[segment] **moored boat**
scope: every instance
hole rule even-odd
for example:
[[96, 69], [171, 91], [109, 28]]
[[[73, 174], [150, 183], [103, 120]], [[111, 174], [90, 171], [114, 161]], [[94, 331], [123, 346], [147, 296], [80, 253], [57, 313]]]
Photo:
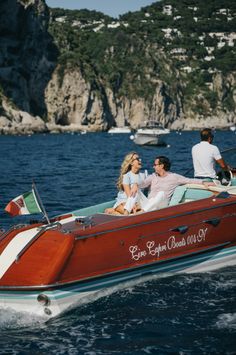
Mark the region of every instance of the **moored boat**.
[[135, 134], [130, 137], [134, 142], [135, 143], [139, 145], [146, 145], [157, 146], [166, 145], [166, 141], [164, 137], [166, 135], [170, 133], [170, 130], [161, 126], [161, 125], [154, 121], [148, 121], [145, 126], [141, 127], [137, 130]]
[[122, 134], [122, 133], [126, 134], [131, 133], [131, 131], [130, 127], [126, 126], [122, 126], [124, 127], [113, 127], [108, 130], [108, 133], [111, 134]]
[[[78, 301], [100, 291], [130, 280], [134, 280], [146, 275], [207, 271], [221, 267], [236, 264], [236, 234], [235, 230], [236, 218], [236, 186], [215, 186], [208, 190], [201, 185], [184, 185], [176, 189], [168, 207], [156, 211], [126, 216], [109, 215], [104, 213], [105, 208], [113, 205], [114, 201], [74, 211], [66, 215], [56, 217], [47, 224], [41, 222], [28, 225], [14, 227], [0, 236], [0, 306], [33, 313], [50, 318], [56, 316], [71, 307], [75, 306]], [[231, 180], [235, 184], [235, 178]]]

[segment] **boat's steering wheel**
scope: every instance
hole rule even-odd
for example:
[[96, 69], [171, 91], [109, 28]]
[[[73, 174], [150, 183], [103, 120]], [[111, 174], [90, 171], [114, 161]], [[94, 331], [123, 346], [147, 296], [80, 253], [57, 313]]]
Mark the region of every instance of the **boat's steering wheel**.
[[220, 181], [221, 185], [225, 186], [229, 186], [231, 185], [231, 181], [233, 177], [233, 175], [231, 171], [227, 171], [221, 170], [217, 173], [217, 179]]

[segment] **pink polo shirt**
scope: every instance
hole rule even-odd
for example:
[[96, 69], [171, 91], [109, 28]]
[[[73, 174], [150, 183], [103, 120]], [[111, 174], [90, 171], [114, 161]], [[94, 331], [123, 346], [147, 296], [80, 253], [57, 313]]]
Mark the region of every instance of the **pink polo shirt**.
[[190, 183], [201, 184], [203, 180], [199, 179], [195, 179], [187, 178], [181, 175], [175, 173], [167, 172], [167, 174], [165, 177], [161, 177], [155, 173], [152, 173], [154, 174], [148, 176], [138, 187], [143, 188], [150, 187], [148, 197], [149, 198], [155, 197], [158, 192], [163, 191], [165, 194], [165, 196], [169, 201], [174, 191], [177, 186]]

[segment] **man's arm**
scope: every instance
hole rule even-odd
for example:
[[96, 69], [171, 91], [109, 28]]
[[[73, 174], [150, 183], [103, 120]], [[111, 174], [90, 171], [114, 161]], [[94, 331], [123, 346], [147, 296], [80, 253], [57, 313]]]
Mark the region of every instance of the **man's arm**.
[[149, 187], [151, 185], [153, 177], [153, 174], [150, 174], [152, 175], [148, 175], [139, 185], [139, 188], [143, 189]]
[[231, 170], [231, 167], [228, 165], [226, 163], [223, 158], [221, 158], [215, 161], [220, 165], [220, 166], [222, 169], [227, 171]]
[[137, 183], [132, 186], [131, 190], [131, 194], [129, 195], [134, 196], [135, 196], [139, 189], [139, 188], [144, 189], [142, 188], [146, 188], [150, 186], [152, 181], [152, 175], [149, 175], [148, 177], [143, 180], [140, 184], [137, 184]]

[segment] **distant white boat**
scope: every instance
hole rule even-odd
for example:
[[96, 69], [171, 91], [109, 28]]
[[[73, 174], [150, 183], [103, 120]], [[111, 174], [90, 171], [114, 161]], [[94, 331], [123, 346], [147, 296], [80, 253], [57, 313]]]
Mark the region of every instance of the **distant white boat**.
[[130, 140], [131, 138], [136, 144], [141, 145], [166, 145], [166, 141], [164, 140], [163, 136], [170, 133], [170, 130], [163, 127], [158, 123], [155, 121], [148, 121], [146, 125], [147, 126], [141, 127], [136, 131], [135, 135], [130, 136]]
[[108, 133], [112, 134], [123, 133], [131, 133], [131, 129], [127, 126], [123, 126], [125, 127], [113, 127], [108, 130]]
[[236, 126], [231, 126], [230, 129], [231, 131], [235, 132], [236, 130]]

